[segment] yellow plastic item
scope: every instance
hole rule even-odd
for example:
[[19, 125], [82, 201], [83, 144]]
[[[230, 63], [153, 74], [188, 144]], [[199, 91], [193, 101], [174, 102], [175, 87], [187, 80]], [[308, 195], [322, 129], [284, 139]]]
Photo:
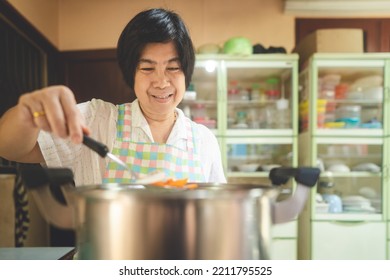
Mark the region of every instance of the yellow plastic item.
[[325, 124], [325, 128], [344, 128], [345, 124], [345, 122], [326, 122]]
[[[327, 103], [327, 100], [325, 99], [318, 99], [317, 102], [317, 108], [325, 108]], [[307, 110], [309, 106], [309, 104], [308, 100], [307, 100], [300, 102], [299, 106], [300, 110]]]

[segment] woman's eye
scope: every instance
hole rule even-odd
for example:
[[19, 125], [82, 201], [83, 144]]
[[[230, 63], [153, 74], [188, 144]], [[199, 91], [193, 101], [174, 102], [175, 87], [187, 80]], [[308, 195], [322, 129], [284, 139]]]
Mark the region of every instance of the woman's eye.
[[167, 70], [173, 72], [180, 71], [180, 67], [168, 67]]
[[141, 66], [140, 71], [146, 72], [150, 72], [154, 70], [154, 68], [150, 67], [142, 67]]

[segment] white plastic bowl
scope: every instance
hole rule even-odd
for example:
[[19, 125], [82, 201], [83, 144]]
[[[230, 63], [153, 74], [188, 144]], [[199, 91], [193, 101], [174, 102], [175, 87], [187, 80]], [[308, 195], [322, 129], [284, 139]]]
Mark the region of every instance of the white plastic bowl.
[[379, 75], [370, 75], [372, 76], [368, 76], [355, 80], [355, 81], [350, 87], [351, 92], [360, 88], [364, 88], [377, 87], [381, 86], [383, 82], [383, 77]]
[[240, 172], [255, 172], [259, 166], [259, 164], [255, 163], [251, 164], [244, 164], [237, 166], [237, 167]]
[[383, 99], [383, 87], [381, 86], [378, 86], [374, 87], [366, 88], [363, 92], [363, 98], [366, 99], [373, 100], [381, 102]]
[[336, 172], [350, 172], [350, 168], [347, 165], [343, 164], [334, 164], [330, 165], [327, 169], [327, 171]]
[[262, 168], [264, 171], [269, 171], [273, 169], [273, 168], [277, 168], [282, 166], [281, 165], [275, 164], [271, 164], [269, 165], [263, 165]]

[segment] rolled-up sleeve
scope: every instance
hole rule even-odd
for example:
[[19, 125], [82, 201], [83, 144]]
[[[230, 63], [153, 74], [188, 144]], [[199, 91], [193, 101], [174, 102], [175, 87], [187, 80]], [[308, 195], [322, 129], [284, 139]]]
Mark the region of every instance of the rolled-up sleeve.
[[[64, 139], [56, 137], [52, 134], [47, 132], [41, 131], [38, 138], [38, 142], [46, 164], [49, 167], [56, 167], [69, 168], [73, 171], [76, 185], [97, 184], [101, 183], [102, 179], [102, 174], [105, 170], [106, 160], [102, 158], [83, 145], [75, 145], [68, 139]], [[116, 128], [117, 110], [115, 105], [98, 99], [94, 99], [88, 102], [77, 104], [78, 108], [85, 119], [86, 125], [90, 128], [92, 137], [108, 145], [110, 149], [116, 134]]]

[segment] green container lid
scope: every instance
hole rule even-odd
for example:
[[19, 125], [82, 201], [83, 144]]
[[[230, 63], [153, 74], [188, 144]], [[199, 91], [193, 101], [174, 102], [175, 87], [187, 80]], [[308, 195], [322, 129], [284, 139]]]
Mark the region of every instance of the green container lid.
[[242, 118], [246, 118], [247, 114], [247, 113], [243, 111], [239, 111], [238, 113], [237, 111], [237, 118], [241, 119]]
[[266, 83], [269, 84], [276, 85], [274, 84], [279, 84], [280, 80], [280, 79], [276, 77], [273, 77], [266, 79]]
[[187, 89], [187, 91], [195, 91], [195, 87], [194, 84], [190, 83]]
[[253, 83], [252, 85], [252, 89], [260, 89], [260, 84], [258, 83]]

